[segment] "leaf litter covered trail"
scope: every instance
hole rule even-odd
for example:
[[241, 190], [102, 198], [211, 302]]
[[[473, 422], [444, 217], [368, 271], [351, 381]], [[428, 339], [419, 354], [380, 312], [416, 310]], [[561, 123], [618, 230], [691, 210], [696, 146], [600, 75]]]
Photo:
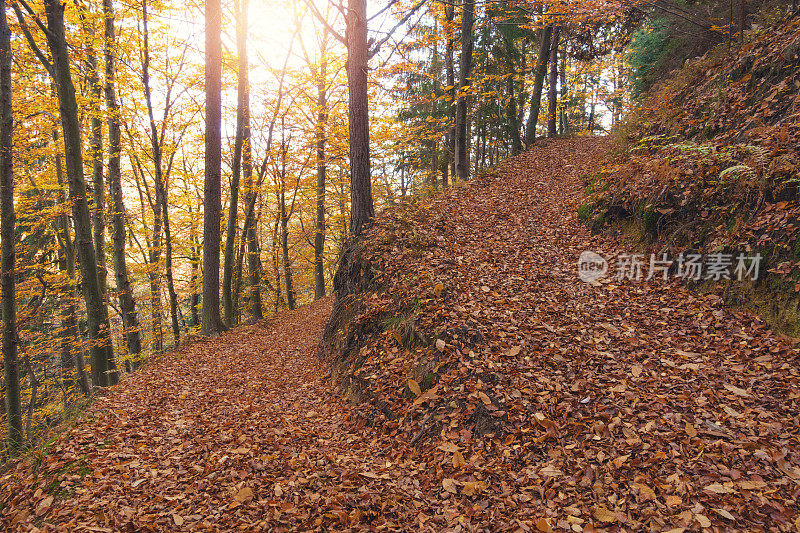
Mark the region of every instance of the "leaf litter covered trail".
[[[614, 241], [590, 236], [575, 218], [586, 176], [596, 174], [607, 140], [578, 139], [544, 143], [499, 167], [493, 174], [413, 207], [401, 207], [380, 217], [366, 248], [382, 290], [364, 296], [364, 308], [351, 327], [380, 317], [384, 328], [363, 339], [349, 374], [374, 402], [351, 407], [326, 378], [328, 368], [315, 359], [317, 340], [331, 309], [329, 300], [275, 317], [265, 325], [242, 327], [154, 362], [97, 401], [78, 426], [60, 438], [35, 467], [23, 462], [2, 477], [2, 521], [7, 527], [72, 531], [223, 530], [617, 531], [796, 530], [800, 489], [798, 351], [778, 339], [757, 318], [723, 309], [715, 295], [696, 295], [675, 284], [625, 282], [590, 285], [578, 281], [575, 261], [587, 248], [609, 256], [622, 250]], [[401, 322], [430, 342], [408, 343], [399, 332]]]
[[[333, 491], [333, 498], [358, 497], [357, 489], [370, 473], [372, 458], [363, 443], [353, 446], [356, 436], [339, 431], [345, 424], [347, 405], [324, 379], [325, 373], [315, 355], [319, 332], [330, 314], [330, 298], [291, 312], [280, 313], [264, 326], [242, 326], [214, 340], [198, 342], [148, 365], [95, 402], [81, 424], [53, 446], [33, 474], [25, 463], [3, 476], [3, 521], [7, 527], [56, 529], [65, 531], [170, 530], [274, 529], [282, 523], [304, 529], [314, 527], [317, 506]], [[315, 494], [293, 504], [295, 493], [309, 494], [309, 488]], [[271, 525], [259, 524], [268, 517]]]

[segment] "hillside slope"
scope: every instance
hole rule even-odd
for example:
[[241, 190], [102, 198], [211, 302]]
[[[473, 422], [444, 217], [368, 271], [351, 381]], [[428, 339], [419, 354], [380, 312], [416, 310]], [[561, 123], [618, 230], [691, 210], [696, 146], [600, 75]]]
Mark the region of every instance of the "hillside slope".
[[769, 27], [748, 32], [744, 44], [726, 43], [690, 62], [661, 82], [641, 101], [619, 134], [614, 156], [590, 177], [587, 198], [579, 211], [593, 231], [609, 231], [638, 242], [645, 251], [667, 251], [675, 255], [682, 251], [760, 253], [764, 258], [764, 276], [750, 287], [725, 287], [724, 296], [730, 304], [755, 309], [777, 327], [793, 336], [800, 336], [800, 257], [798, 184], [800, 180], [800, 17], [794, 16]]
[[[697, 296], [675, 283], [614, 281], [587, 284], [577, 278], [576, 260], [585, 249], [614, 256], [613, 242], [590, 234], [574, 215], [583, 195], [584, 176], [595, 172], [609, 141], [588, 138], [543, 143], [488, 175], [414, 205], [404, 204], [382, 215], [361, 247], [349, 250], [336, 283], [341, 295], [321, 344], [317, 343], [331, 308], [329, 299], [193, 345], [153, 362], [96, 401], [76, 425], [47, 448], [0, 475], [0, 523], [6, 531], [598, 531], [702, 530], [789, 531], [799, 525], [800, 468], [798, 350], [781, 342], [755, 317], [724, 310], [715, 296]], [[329, 364], [356, 402], [348, 404], [326, 378]]]
[[396, 448], [400, 460], [418, 463], [420, 488], [439, 499], [443, 517], [436, 525], [463, 523], [500, 530], [603, 527], [648, 530], [710, 527], [746, 530], [788, 530], [800, 515], [796, 499], [800, 490], [798, 351], [776, 339], [757, 317], [723, 310], [719, 297], [696, 295], [677, 283], [605, 280], [591, 285], [578, 280], [576, 263], [581, 252], [591, 249], [611, 259], [620, 252], [613, 241], [589, 233], [576, 218], [586, 176], [594, 174], [609, 144], [606, 140], [585, 138], [542, 143], [483, 178], [415, 206], [403, 206], [384, 215], [359, 249], [350, 250], [336, 284], [341, 294], [321, 348], [349, 392], [370, 407], [362, 409], [366, 423], [379, 427], [382, 444]]

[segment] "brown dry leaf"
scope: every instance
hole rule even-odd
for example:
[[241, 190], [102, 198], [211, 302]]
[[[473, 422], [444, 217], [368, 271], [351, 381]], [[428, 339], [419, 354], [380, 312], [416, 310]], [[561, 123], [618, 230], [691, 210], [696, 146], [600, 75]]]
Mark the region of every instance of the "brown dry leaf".
[[724, 388], [738, 396], [748, 398], [752, 395], [746, 390], [733, 385], [728, 383], [724, 383]]
[[181, 516], [177, 514], [173, 513], [172, 518], [176, 526], [182, 526], [184, 523], [184, 518]]
[[656, 494], [652, 488], [645, 484], [641, 483], [634, 483], [631, 485], [639, 491], [639, 496], [640, 500], [646, 500], [656, 501]]
[[441, 283], [437, 283], [434, 287], [434, 292], [437, 298], [441, 298], [442, 295], [444, 290], [444, 285]]
[[235, 494], [234, 499], [241, 503], [246, 503], [250, 501], [254, 498], [254, 493], [252, 489], [248, 486], [244, 486]]
[[735, 518], [729, 511], [719, 508], [721, 509], [714, 509], [715, 512], [720, 516], [726, 519], [731, 520], [735, 520]]
[[455, 480], [451, 478], [444, 478], [442, 481], [442, 486], [444, 490], [455, 495], [458, 491], [457, 486]]
[[741, 481], [739, 483], [740, 488], [746, 490], [757, 490], [765, 488], [767, 485], [764, 481], [756, 480], [747, 480]]
[[454, 443], [448, 441], [441, 443], [438, 448], [443, 451], [447, 452], [452, 453], [458, 452], [460, 448]]
[[466, 465], [466, 463], [465, 459], [460, 451], [456, 451], [453, 456], [452, 459], [452, 463], [454, 468], [460, 468]]
[[486, 483], [483, 481], [470, 481], [464, 483], [462, 487], [462, 493], [468, 496], [472, 496], [485, 490], [486, 488]]
[[634, 378], [638, 378], [642, 374], [643, 368], [640, 364], [635, 364], [631, 366], [631, 374], [632, 374]]
[[39, 503], [36, 508], [35, 514], [38, 516], [45, 514], [52, 504], [54, 500], [54, 496], [48, 496]]
[[669, 495], [665, 497], [665, 501], [666, 505], [670, 507], [674, 507], [678, 506], [682, 504], [682, 499], [680, 496], [676, 495]]
[[446, 344], [443, 340], [439, 339], [437, 339], [435, 343], [436, 348], [440, 351], [444, 351]]
[[732, 487], [726, 486], [719, 483], [712, 483], [704, 488], [703, 490], [717, 494], [724, 494], [737, 492]]
[[419, 397], [422, 393], [421, 389], [419, 385], [415, 380], [411, 379], [409, 379], [407, 383], [409, 388], [415, 396]]
[[544, 518], [539, 518], [535, 523], [536, 526], [539, 532], [544, 533], [553, 533], [553, 530], [548, 520]]
[[550, 477], [558, 477], [563, 475], [562, 471], [553, 465], [547, 465], [538, 471], [539, 475]]
[[691, 438], [697, 437], [698, 433], [696, 429], [691, 423], [687, 421], [685, 425], [685, 431], [687, 435]]
[[612, 461], [615, 467], [618, 469], [627, 461], [630, 456], [631, 455], [627, 454], [625, 455], [619, 456], [617, 457]]
[[599, 506], [593, 510], [593, 516], [598, 520], [604, 523], [610, 523], [618, 521], [616, 514], [606, 508], [607, 507]]
[[477, 395], [486, 406], [491, 405], [491, 401], [489, 397], [482, 391], [477, 393]]
[[701, 527], [706, 528], [711, 527], [711, 523], [710, 519], [706, 516], [702, 514], [695, 514], [694, 517], [695, 519]]
[[513, 347], [508, 351], [507, 355], [510, 357], [514, 357], [518, 355], [521, 351], [522, 350], [522, 346], [518, 345]]

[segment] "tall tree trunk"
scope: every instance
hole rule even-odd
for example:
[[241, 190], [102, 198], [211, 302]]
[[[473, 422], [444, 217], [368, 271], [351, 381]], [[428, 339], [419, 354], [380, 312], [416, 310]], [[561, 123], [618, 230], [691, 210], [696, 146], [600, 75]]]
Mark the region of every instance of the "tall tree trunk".
[[284, 303], [281, 290], [281, 281], [280, 262], [278, 250], [278, 230], [281, 218], [279, 213], [275, 221], [273, 228], [272, 246], [273, 266], [276, 281], [275, 290], [275, 299], [274, 309], [277, 314], [279, 309]]
[[279, 208], [281, 232], [281, 247], [283, 263], [287, 305], [290, 310], [296, 309], [296, 298], [293, 286], [293, 280], [291, 262], [289, 254], [288, 239], [288, 222], [289, 216], [286, 205], [286, 188], [287, 166], [286, 162], [288, 147], [283, 142], [281, 148], [282, 160], [282, 164], [280, 180]]
[[83, 293], [86, 304], [89, 335], [92, 342], [91, 353], [93, 381], [95, 385], [104, 386], [115, 384], [119, 378], [113, 366], [113, 355], [107, 309], [100, 288], [95, 250], [93, 244], [91, 222], [86, 196], [87, 189], [83, 171], [80, 126], [74, 85], [71, 78], [69, 58], [65, 35], [63, 6], [59, 0], [45, 0], [45, 9], [48, 29], [47, 38], [52, 58], [54, 79], [57, 89], [62, 126], [64, 134], [66, 169], [75, 226], [76, 242], [80, 260]]
[[350, 188], [351, 196], [350, 233], [355, 237], [359, 237], [364, 229], [374, 218], [374, 208], [371, 185], [369, 135], [369, 126], [367, 82], [369, 52], [367, 38], [367, 20], [366, 0], [349, 0], [346, 35], [348, 52], [347, 67], [349, 102], [348, 106], [351, 185]]
[[[190, 298], [190, 307], [193, 327], [199, 326], [200, 322], [199, 311], [198, 313], [199, 303], [198, 282], [199, 278], [200, 262], [200, 246], [198, 240], [196, 225], [191, 222], [189, 232], [189, 236], [191, 245], [190, 252], [190, 289], [191, 293]], [[189, 210], [190, 216], [193, 211], [190, 204]]]
[[105, 31], [104, 55], [105, 59], [105, 99], [108, 112], [109, 157], [108, 164], [108, 177], [111, 200], [111, 214], [112, 240], [115, 278], [122, 317], [123, 327], [128, 353], [135, 356], [141, 352], [141, 343], [140, 330], [126, 260], [125, 248], [126, 244], [125, 209], [121, 181], [121, 134], [119, 108], [116, 96], [116, 71], [114, 50], [116, 45], [114, 18], [113, 0], [103, 0]]
[[[62, 304], [61, 325], [63, 330], [62, 337], [62, 361], [65, 367], [74, 366], [77, 372], [76, 384], [84, 395], [88, 395], [90, 391], [82, 350], [80, 346], [80, 336], [78, 328], [76, 299], [75, 252], [74, 244], [70, 235], [68, 214], [64, 213], [57, 218], [56, 225], [56, 235], [60, 245], [59, 258], [59, 268], [66, 277], [66, 288], [68, 296]], [[57, 183], [63, 188], [65, 184], [63, 174], [62, 147], [59, 142], [58, 130], [54, 129], [53, 134]], [[68, 196], [63, 199], [68, 202]], [[71, 359], [73, 365], [68, 365]]]
[[248, 269], [250, 276], [250, 294], [249, 294], [251, 313], [256, 320], [263, 318], [263, 306], [261, 292], [262, 268], [259, 244], [257, 238], [256, 224], [251, 224], [247, 231], [248, 251]]
[[557, 136], [556, 122], [557, 106], [557, 94], [558, 66], [557, 60], [558, 56], [558, 51], [560, 32], [560, 27], [557, 26], [553, 31], [549, 58], [550, 66], [548, 85], [548, 137], [553, 138]]
[[560, 96], [562, 103], [562, 108], [560, 112], [560, 120], [559, 131], [561, 135], [567, 135], [569, 132], [567, 108], [567, 90], [566, 79], [567, 57], [567, 46], [565, 45], [562, 49], [561, 67], [559, 71], [560, 75]]
[[553, 28], [551, 24], [547, 24], [541, 34], [540, 46], [535, 71], [534, 86], [525, 133], [525, 142], [526, 146], [531, 146], [535, 140], [536, 134], [536, 124], [537, 126], [540, 111], [542, 90], [550, 54], [551, 40]]
[[522, 143], [520, 135], [520, 128], [517, 116], [517, 107], [515, 91], [513, 64], [510, 60], [511, 72], [508, 76], [507, 81], [508, 100], [507, 109], [507, 120], [509, 132], [512, 143], [512, 155], [518, 155], [522, 150]]
[[222, 297], [224, 312], [224, 320], [227, 326], [233, 325], [234, 311], [232, 288], [237, 236], [237, 222], [239, 202], [239, 185], [241, 175], [245, 117], [249, 114], [248, 95], [247, 22], [247, 15], [248, 5], [247, 0], [236, 0], [234, 4], [236, 23], [236, 34], [238, 59], [237, 80], [237, 122], [232, 169], [230, 197], [223, 270]]
[[93, 44], [95, 29], [93, 21], [87, 21], [82, 13], [83, 25], [86, 36], [86, 82], [90, 92], [92, 109], [91, 118], [91, 132], [89, 144], [89, 153], [92, 163], [92, 188], [94, 207], [92, 214], [93, 232], [93, 237], [98, 267], [98, 277], [102, 298], [107, 301], [107, 276], [105, 250], [105, 201], [103, 147], [103, 127], [101, 113], [101, 103], [103, 96], [103, 88], [100, 82], [97, 57]]
[[[450, 122], [446, 136], [448, 155], [449, 174], [454, 177], [456, 176], [455, 163], [455, 131], [456, 111], [454, 59], [454, 5], [450, 2], [444, 2], [444, 6], [446, 21], [446, 46], [445, 59], [446, 81], [448, 88], [449, 97], [448, 102]], [[448, 175], [446, 170], [443, 175], [443, 187], [448, 187]]]
[[205, 5], [205, 105], [206, 109], [205, 128], [204, 232], [203, 247], [203, 308], [202, 331], [204, 335], [216, 335], [226, 329], [220, 316], [219, 274], [220, 260], [220, 221], [222, 212], [221, 199], [221, 126], [222, 112], [221, 99], [222, 81], [221, 77], [222, 65], [221, 25], [222, 14], [220, 0], [206, 0]]
[[162, 213], [164, 225], [165, 249], [165, 270], [170, 310], [171, 323], [173, 335], [174, 345], [178, 346], [180, 338], [180, 328], [178, 316], [178, 309], [177, 294], [174, 286], [173, 265], [173, 253], [171, 232], [169, 220], [167, 194], [166, 184], [162, 189]]
[[16, 319], [15, 282], [15, 223], [14, 200], [13, 151], [13, 127], [11, 75], [12, 59], [10, 32], [7, 22], [5, 0], [0, 0], [0, 192], [0, 235], [2, 239], [0, 254], [0, 272], [2, 295], [2, 321], [3, 325], [2, 348], [4, 363], [5, 393], [5, 408], [8, 425], [8, 440], [12, 448], [21, 447], [23, 440], [19, 378], [18, 339]]
[[[432, 118], [437, 117], [439, 103], [441, 67], [438, 52], [438, 42], [439, 36], [438, 23], [438, 19], [434, 19], [431, 71], [431, 75], [433, 83], [430, 105], [430, 115]], [[433, 189], [437, 189], [439, 185], [439, 154], [438, 131], [434, 131], [431, 140], [430, 178], [429, 179], [430, 185]]]
[[468, 101], [466, 93], [470, 81], [473, 59], [473, 32], [475, 0], [464, 0], [462, 8], [461, 33], [461, 56], [459, 66], [459, 92], [457, 100], [455, 142], [455, 161], [456, 171], [459, 179], [464, 180], [469, 179], [470, 167], [468, 141], [469, 130], [468, 125]]
[[[162, 162], [162, 152], [157, 127], [155, 121], [149, 79], [149, 37], [147, 0], [142, 0], [143, 40], [143, 48], [142, 79], [148, 115], [150, 133], [149, 137], [154, 165], [155, 189], [155, 201], [151, 198], [148, 192], [154, 219], [152, 241], [149, 251], [149, 266], [148, 273], [150, 284], [151, 318], [153, 334], [152, 350], [157, 353], [164, 350], [162, 325], [161, 276], [162, 228], [163, 221], [161, 196], [163, 187]], [[146, 178], [144, 172], [140, 169], [141, 180], [146, 185]]]
[[318, 111], [316, 133], [316, 154], [317, 164], [316, 201], [314, 255], [315, 301], [323, 297], [326, 291], [324, 275], [325, 220], [326, 164], [326, 151], [327, 117], [328, 113], [327, 104], [326, 78], [327, 62], [327, 31], [323, 39], [320, 54], [320, 65], [317, 82], [317, 103]]

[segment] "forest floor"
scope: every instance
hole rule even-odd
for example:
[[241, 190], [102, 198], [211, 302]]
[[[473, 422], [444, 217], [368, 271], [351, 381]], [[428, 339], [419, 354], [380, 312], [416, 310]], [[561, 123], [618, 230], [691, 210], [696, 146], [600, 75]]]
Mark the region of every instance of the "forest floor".
[[[108, 531], [332, 530], [505, 531], [760, 530], [789, 531], [800, 530], [799, 381], [797, 348], [773, 335], [758, 317], [723, 309], [717, 296], [695, 294], [674, 283], [611, 281], [591, 285], [577, 279], [577, 255], [588, 248], [611, 257], [621, 245], [591, 234], [576, 221], [586, 177], [593, 175], [609, 142], [598, 138], [544, 142], [500, 166], [495, 173], [447, 193], [428, 208], [446, 219], [436, 264], [448, 278], [448, 317], [468, 316], [483, 339], [452, 371], [466, 374], [451, 396], [437, 389], [446, 402], [465, 391], [492, 412], [502, 411], [506, 426], [481, 442], [453, 416], [441, 432], [412, 444], [409, 437], [366, 425], [358, 412], [329, 381], [327, 368], [315, 357], [319, 336], [332, 307], [330, 298], [189, 346], [153, 361], [96, 400], [78, 422], [36, 455], [20, 462], [0, 477], [0, 525], [13, 530]], [[409, 406], [409, 413], [437, 396], [430, 394]], [[491, 379], [475, 379], [491, 370]], [[395, 386], [408, 379], [398, 374]]]

